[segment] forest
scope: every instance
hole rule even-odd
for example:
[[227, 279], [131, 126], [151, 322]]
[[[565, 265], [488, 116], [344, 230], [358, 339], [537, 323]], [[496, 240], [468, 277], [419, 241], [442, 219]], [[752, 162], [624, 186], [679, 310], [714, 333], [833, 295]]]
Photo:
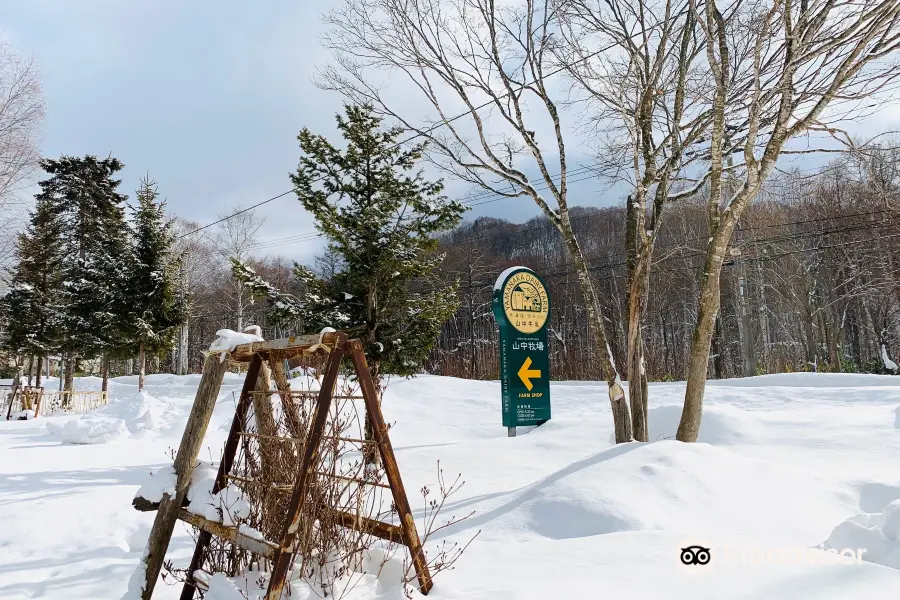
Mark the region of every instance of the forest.
[[[892, 360], [900, 346], [900, 255], [895, 238], [900, 237], [900, 215], [882, 190], [894, 190], [898, 184], [896, 161], [886, 151], [867, 161], [842, 160], [811, 172], [785, 172], [772, 179], [761, 199], [749, 208], [737, 230], [722, 277], [722, 310], [716, 324], [710, 376], [718, 378], [796, 371], [886, 373], [882, 348]], [[588, 330], [576, 278], [557, 229], [541, 216], [519, 225], [493, 216], [467, 220], [439, 241], [445, 257], [439, 276], [448, 283], [458, 281], [458, 309], [443, 327], [425, 365], [430, 373], [466, 378], [491, 379], [498, 378], [498, 331], [491, 309], [492, 290], [497, 275], [509, 266], [524, 265], [538, 271], [549, 287], [551, 301], [550, 330], [551, 378], [593, 380], [601, 377]], [[697, 311], [698, 283], [706, 225], [703, 202], [698, 199], [687, 199], [671, 209], [658, 235], [659, 254], [651, 271], [651, 294], [643, 330], [648, 378], [653, 381], [681, 380], [685, 377], [686, 359]], [[196, 292], [188, 328], [190, 356], [195, 356], [215, 329], [250, 323], [261, 324], [268, 336], [302, 331], [302, 323], [279, 327], [269, 324], [267, 306], [252, 302], [231, 280], [224, 257], [242, 235], [232, 231], [231, 235], [211, 234], [201, 242], [193, 242], [187, 259], [205, 266], [185, 270], [200, 276], [190, 285]], [[582, 243], [612, 333], [611, 346], [616, 363], [624, 362], [626, 298], [622, 224], [624, 209], [621, 201], [608, 208], [572, 208], [573, 226]], [[302, 295], [303, 289], [291, 276], [292, 262], [286, 257], [253, 258], [247, 250], [248, 264], [280, 289]], [[313, 267], [324, 276], [334, 271], [336, 258], [325, 252]], [[242, 221], [254, 234], [265, 224], [251, 214]], [[178, 354], [174, 352], [159, 363], [167, 370]], [[202, 362], [194, 357], [188, 370], [196, 372]], [[246, 244], [252, 249], [267, 244]]]

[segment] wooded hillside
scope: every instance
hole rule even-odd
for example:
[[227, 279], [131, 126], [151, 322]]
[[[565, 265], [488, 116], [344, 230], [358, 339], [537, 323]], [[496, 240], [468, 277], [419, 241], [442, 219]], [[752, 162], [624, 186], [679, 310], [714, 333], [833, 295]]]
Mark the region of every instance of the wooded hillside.
[[[887, 202], [885, 191], [894, 189], [896, 166], [877, 161], [879, 168], [837, 163], [816, 174], [793, 173], [774, 180], [764, 199], [750, 208], [740, 222], [722, 278], [722, 309], [713, 346], [711, 375], [717, 378], [801, 370], [882, 372], [881, 345], [885, 344], [889, 354], [900, 345], [898, 282], [900, 219]], [[447, 254], [444, 277], [460, 279], [461, 307], [444, 328], [428, 367], [437, 374], [490, 379], [498, 376], [497, 330], [490, 308], [492, 288], [497, 274], [510, 265], [525, 265], [538, 271], [548, 284], [551, 297], [550, 337], [552, 377], [562, 379], [597, 379], [600, 375], [589, 335], [578, 285], [557, 230], [542, 216], [520, 226], [495, 218], [471, 219], [445, 238], [442, 245]], [[644, 335], [646, 346], [646, 370], [650, 380], [683, 379], [697, 307], [698, 281], [703, 264], [706, 224], [703, 203], [686, 201], [673, 207], [658, 235]], [[590, 264], [611, 333], [612, 352], [618, 365], [624, 360], [625, 312], [623, 233], [624, 207], [573, 210], [573, 224]]]

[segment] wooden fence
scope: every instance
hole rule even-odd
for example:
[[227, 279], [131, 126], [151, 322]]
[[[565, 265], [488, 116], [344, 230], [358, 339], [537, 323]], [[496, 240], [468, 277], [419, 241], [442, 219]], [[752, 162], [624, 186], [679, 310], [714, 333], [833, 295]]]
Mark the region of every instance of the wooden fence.
[[57, 412], [79, 413], [92, 411], [108, 403], [108, 392], [96, 391], [54, 391], [44, 392], [43, 399], [40, 404], [41, 414], [45, 415]]
[[16, 387], [9, 385], [0, 386], [0, 404], [3, 410], [3, 416], [7, 419], [16, 419], [21, 412], [27, 410], [33, 411], [35, 417], [40, 414], [43, 391], [43, 387], [23, 386]]
[[47, 391], [42, 387], [21, 386], [14, 393], [13, 386], [7, 385], [0, 385], [0, 404], [3, 408], [3, 417], [14, 420], [22, 411], [29, 410], [34, 411], [34, 417], [44, 416], [59, 412], [72, 413], [80, 413], [94, 410], [108, 403], [108, 393], [100, 391]]

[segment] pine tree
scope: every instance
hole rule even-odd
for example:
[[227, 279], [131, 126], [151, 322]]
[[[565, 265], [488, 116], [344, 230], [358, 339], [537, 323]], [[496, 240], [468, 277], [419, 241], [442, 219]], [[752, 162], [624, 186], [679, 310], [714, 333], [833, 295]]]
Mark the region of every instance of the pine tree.
[[[438, 253], [435, 234], [452, 229], [461, 221], [464, 205], [442, 195], [443, 181], [428, 181], [416, 167], [425, 149], [425, 144], [403, 150], [397, 142], [402, 128], [384, 128], [370, 106], [345, 106], [345, 115], [337, 115], [337, 126], [347, 146], [341, 150], [306, 128], [297, 136], [303, 155], [292, 181], [302, 206], [315, 217], [316, 227], [329, 241], [329, 251], [339, 259], [331, 277], [322, 277], [297, 264], [294, 275], [305, 285], [306, 293], [298, 298], [279, 292], [238, 261], [233, 261], [234, 274], [258, 296], [266, 297], [280, 320], [301, 320], [308, 331], [328, 326], [343, 330], [363, 341], [373, 377], [379, 384], [384, 375], [408, 376], [420, 370], [444, 323], [458, 308], [457, 289], [440, 283], [435, 273], [444, 256]], [[372, 436], [367, 420], [367, 438]]]
[[58, 159], [42, 160], [42, 168], [51, 176], [39, 183], [41, 191], [36, 198], [49, 204], [59, 220], [63, 233], [62, 256], [62, 302], [66, 309], [61, 320], [61, 349], [67, 356], [66, 389], [71, 389], [74, 368], [79, 358], [89, 358], [120, 349], [124, 343], [121, 316], [129, 253], [124, 207], [126, 196], [117, 191], [120, 181], [112, 177], [124, 167], [119, 160], [111, 157], [101, 160], [94, 156], [72, 157], [64, 155]]
[[130, 335], [138, 351], [139, 389], [143, 389], [147, 354], [158, 355], [173, 346], [178, 329], [186, 318], [187, 306], [182, 295], [178, 293], [178, 257], [173, 255], [174, 236], [172, 230], [172, 221], [165, 217], [165, 202], [159, 201], [156, 183], [146, 177], [137, 192], [138, 206], [134, 215], [133, 238], [133, 264], [131, 268], [128, 286]]
[[27, 228], [19, 237], [16, 253], [17, 263], [10, 281], [10, 290], [3, 299], [2, 306], [7, 327], [2, 344], [12, 353], [22, 353], [37, 356], [37, 385], [40, 385], [43, 360], [58, 349], [62, 313], [61, 298], [61, 255], [62, 239], [60, 222], [53, 212], [51, 204], [45, 200], [38, 200]]
[[440, 283], [434, 272], [444, 257], [437, 253], [435, 234], [452, 229], [460, 222], [465, 208], [461, 203], [442, 196], [443, 181], [427, 181], [420, 170], [413, 172], [425, 149], [424, 143], [405, 150], [396, 143], [402, 128], [384, 128], [370, 106], [345, 106], [345, 115], [337, 115], [337, 126], [347, 146], [342, 150], [305, 128], [298, 137], [303, 154], [296, 173], [291, 177], [301, 205], [315, 217], [317, 229], [329, 239], [329, 250], [340, 258], [339, 270], [326, 280], [303, 266], [295, 266], [295, 275], [306, 285], [307, 293], [301, 298], [290, 297], [275, 290], [243, 264], [234, 263], [235, 275], [248, 284], [257, 296], [267, 297], [281, 320], [302, 320], [309, 330], [331, 325], [363, 340], [375, 378], [383, 373], [405, 376], [419, 371], [443, 324], [457, 308], [456, 290]]

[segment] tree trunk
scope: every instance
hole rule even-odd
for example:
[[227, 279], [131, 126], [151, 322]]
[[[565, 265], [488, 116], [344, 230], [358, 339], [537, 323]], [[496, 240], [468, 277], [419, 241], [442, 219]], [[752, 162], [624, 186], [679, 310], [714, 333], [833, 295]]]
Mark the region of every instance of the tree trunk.
[[142, 340], [139, 345], [138, 360], [137, 358], [138, 366], [138, 383], [139, 391], [144, 389], [146, 361], [144, 342]]
[[636, 259], [628, 288], [628, 313], [626, 375], [629, 385], [629, 396], [633, 436], [636, 441], [649, 442], [648, 409], [648, 388], [644, 362], [644, 351], [642, 331], [643, 314], [648, 289], [649, 257]]
[[189, 339], [189, 326], [186, 322], [181, 328], [180, 333], [179, 352], [178, 354], [179, 358], [178, 375], [187, 375], [189, 371], [189, 359], [188, 355]]
[[583, 298], [590, 328], [596, 344], [602, 375], [608, 386], [608, 393], [613, 417], [616, 443], [628, 442], [632, 440], [631, 422], [623, 388], [617, 381], [618, 375], [615, 369], [601, 313], [587, 264], [572, 230], [567, 211], [561, 214], [562, 223], [560, 229], [570, 255], [573, 259]]
[[33, 377], [33, 369], [35, 360], [35, 356], [33, 354], [29, 356], [27, 366], [27, 383], [28, 387], [32, 387]]
[[41, 387], [42, 381], [43, 356], [39, 354], [36, 357], [35, 387]]
[[766, 295], [761, 263], [757, 261], [756, 265], [758, 285], [757, 286], [757, 291], [759, 306], [759, 325], [762, 341], [763, 358], [762, 372], [767, 373], [771, 368], [771, 358], [770, 354], [771, 346], [771, 333], [769, 327], [769, 312]]
[[102, 358], [101, 370], [102, 372], [102, 386], [101, 391], [104, 393], [108, 392], [109, 379], [110, 359], [109, 354], [104, 354]]
[[239, 283], [236, 298], [237, 326], [236, 331], [240, 332], [244, 330], [244, 302], [242, 290], [243, 290], [242, 284]]
[[65, 370], [63, 391], [68, 392], [72, 392], [74, 389], [74, 373], [76, 361], [76, 358], [70, 354], [67, 354], [65, 360]]
[[714, 369], [714, 375], [716, 379], [725, 379], [724, 352], [723, 333], [721, 313], [716, 316], [714, 328], [714, 334], [712, 342], [712, 349]]
[[817, 365], [817, 346], [814, 326], [811, 314], [812, 307], [805, 306], [803, 315], [801, 315], [804, 334], [806, 341], [806, 367]]
[[840, 358], [840, 354], [837, 341], [838, 334], [837, 329], [834, 325], [834, 321], [831, 317], [831, 310], [821, 312], [821, 318], [825, 332], [827, 348], [829, 356], [829, 360], [832, 372], [838, 373], [842, 370]]
[[728, 239], [731, 234], [731, 227], [724, 225], [711, 240], [708, 250], [704, 272], [705, 277], [701, 285], [699, 308], [690, 349], [684, 407], [677, 433], [676, 439], [683, 442], [697, 442], [702, 416], [702, 404], [708, 370], [711, 341], [714, 333], [715, 320], [720, 308], [720, 277]]

